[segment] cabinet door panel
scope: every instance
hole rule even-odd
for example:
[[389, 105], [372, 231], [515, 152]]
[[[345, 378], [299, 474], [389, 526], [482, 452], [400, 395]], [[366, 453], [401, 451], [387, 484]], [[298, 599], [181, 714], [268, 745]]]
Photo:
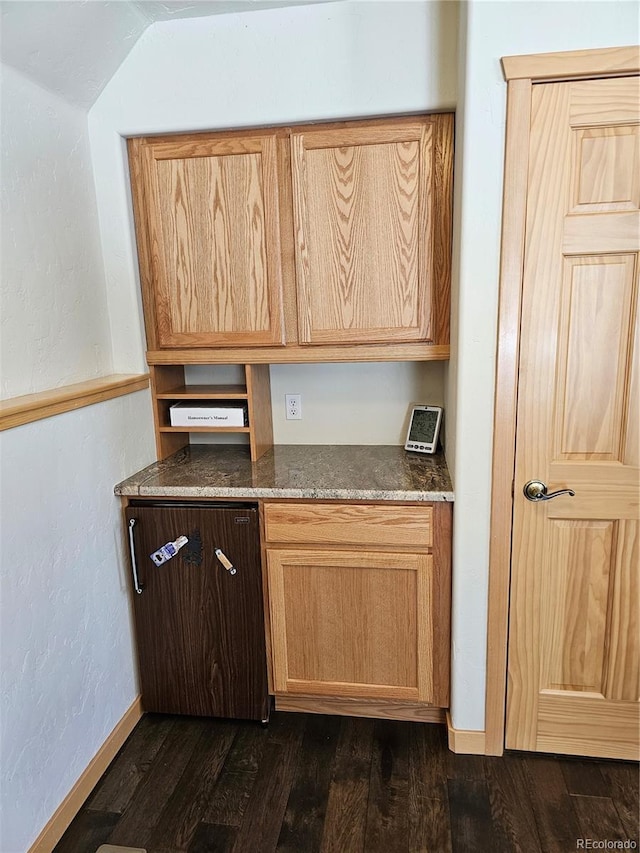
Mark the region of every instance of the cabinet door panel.
[[298, 550], [268, 549], [267, 554], [270, 592], [274, 683], [275, 691], [314, 695], [389, 698], [434, 702], [433, 678], [432, 559], [430, 555], [384, 553], [380, 552], [302, 549]]
[[158, 347], [246, 345], [271, 345], [283, 342], [276, 150], [276, 139], [274, 135], [246, 139], [238, 138], [148, 142], [143, 146], [146, 188], [146, 212], [151, 252], [152, 279], [145, 285], [150, 288]]
[[300, 343], [313, 344], [430, 340], [432, 238], [431, 229], [433, 154], [432, 125], [429, 119], [406, 124], [310, 131], [292, 134], [292, 154]]

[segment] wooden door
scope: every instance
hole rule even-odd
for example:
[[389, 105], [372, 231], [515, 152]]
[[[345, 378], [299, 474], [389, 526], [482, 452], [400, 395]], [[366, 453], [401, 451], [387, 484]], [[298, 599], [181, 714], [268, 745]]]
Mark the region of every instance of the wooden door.
[[[127, 507], [126, 518], [136, 520], [133, 530], [138, 576], [144, 591], [133, 596], [139, 670], [143, 704], [145, 711], [264, 720], [268, 715], [268, 695], [257, 509], [244, 508], [182, 507]], [[154, 564], [149, 556], [167, 542], [174, 541], [182, 534], [190, 540], [172, 559], [159, 567]], [[233, 575], [223, 567], [214, 554], [219, 547], [237, 569]]]
[[433, 341], [432, 317], [433, 205], [434, 142], [433, 125], [435, 116], [402, 121], [310, 130], [291, 135], [296, 245], [296, 265], [299, 339], [302, 344]]
[[267, 550], [274, 685], [276, 693], [399, 699], [437, 704], [447, 689], [446, 685], [434, 684], [434, 673], [441, 670], [434, 665], [433, 618], [434, 606], [432, 556], [368, 551], [307, 549], [271, 549]]
[[[506, 746], [510, 748], [638, 759], [639, 709], [639, 434], [639, 379], [638, 286], [640, 237], [639, 82], [637, 77], [534, 85], [532, 102], [517, 426], [507, 708]], [[544, 481], [550, 491], [569, 488], [576, 492], [547, 501], [528, 502], [522, 488], [530, 480]]]
[[206, 134], [130, 140], [132, 177], [149, 350], [161, 347], [259, 346], [283, 343], [282, 296], [278, 196], [276, 132], [262, 135], [221, 137]]

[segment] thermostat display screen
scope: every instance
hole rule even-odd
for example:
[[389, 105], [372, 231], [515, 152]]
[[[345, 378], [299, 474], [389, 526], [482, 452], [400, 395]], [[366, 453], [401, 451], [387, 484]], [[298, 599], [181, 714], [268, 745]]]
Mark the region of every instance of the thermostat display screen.
[[412, 409], [406, 442], [404, 446], [406, 450], [421, 453], [433, 454], [437, 448], [442, 416], [442, 407], [426, 406], [414, 406]]
[[414, 409], [412, 422], [408, 440], [412, 442], [429, 443], [433, 442], [434, 435], [439, 415], [439, 411]]

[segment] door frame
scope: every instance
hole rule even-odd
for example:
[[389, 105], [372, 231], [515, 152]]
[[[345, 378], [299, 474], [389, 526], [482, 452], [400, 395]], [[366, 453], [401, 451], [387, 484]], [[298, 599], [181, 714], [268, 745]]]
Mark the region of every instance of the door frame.
[[502, 67], [507, 86], [507, 108], [498, 312], [498, 321], [492, 467], [485, 712], [485, 755], [502, 755], [504, 748], [506, 708], [508, 620], [511, 566], [511, 546], [512, 528], [521, 307], [523, 279], [528, 173], [528, 156], [532, 87], [537, 83], [578, 79], [630, 76], [640, 73], [640, 46], [502, 57]]

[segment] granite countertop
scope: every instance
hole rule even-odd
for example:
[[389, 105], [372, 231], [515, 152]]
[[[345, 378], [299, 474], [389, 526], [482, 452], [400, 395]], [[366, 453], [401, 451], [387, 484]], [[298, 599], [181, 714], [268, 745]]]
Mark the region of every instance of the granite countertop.
[[407, 452], [400, 446], [307, 445], [276, 445], [255, 463], [250, 462], [248, 448], [240, 446], [205, 446], [191, 445], [163, 461], [155, 462], [116, 486], [114, 491], [118, 495], [135, 497], [206, 498], [276, 498], [417, 501], [454, 501], [454, 495], [444, 455], [440, 452], [431, 456]]

